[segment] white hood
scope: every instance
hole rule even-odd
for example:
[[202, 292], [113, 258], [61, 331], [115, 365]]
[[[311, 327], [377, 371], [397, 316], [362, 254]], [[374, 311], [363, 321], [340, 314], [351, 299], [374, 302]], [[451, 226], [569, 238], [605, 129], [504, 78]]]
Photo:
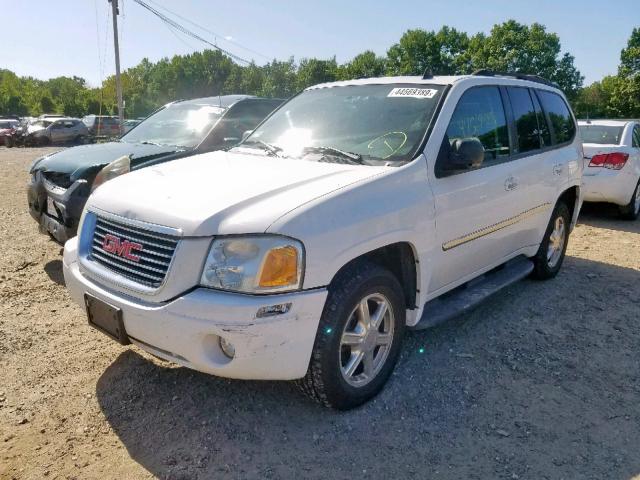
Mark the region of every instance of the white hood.
[[259, 233], [264, 231], [276, 220], [297, 207], [318, 197], [361, 180], [380, 174], [394, 168], [353, 165], [295, 160], [253, 154], [214, 152], [178, 160], [142, 169], [112, 180], [97, 189], [86, 204], [124, 217], [181, 229], [186, 236], [208, 236], [220, 234]]

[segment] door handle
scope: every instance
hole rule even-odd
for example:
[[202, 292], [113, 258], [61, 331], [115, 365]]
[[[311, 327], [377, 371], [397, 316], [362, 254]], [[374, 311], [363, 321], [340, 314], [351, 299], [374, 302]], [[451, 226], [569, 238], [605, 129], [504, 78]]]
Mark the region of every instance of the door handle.
[[553, 166], [553, 171], [554, 175], [561, 175], [561, 174], [563, 170], [563, 165], [558, 163]]
[[510, 176], [505, 180], [504, 185], [504, 187], [506, 191], [511, 191], [517, 188], [518, 184], [517, 180], [514, 176]]

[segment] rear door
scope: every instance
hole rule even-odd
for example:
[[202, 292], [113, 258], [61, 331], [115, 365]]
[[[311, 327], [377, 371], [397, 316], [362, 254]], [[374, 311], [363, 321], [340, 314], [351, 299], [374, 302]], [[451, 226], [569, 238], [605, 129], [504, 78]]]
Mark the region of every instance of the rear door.
[[[438, 252], [435, 256], [435, 263], [430, 284], [430, 293], [467, 279], [483, 270], [500, 263], [507, 256], [523, 246], [523, 237], [516, 219], [527, 208], [522, 199], [524, 195], [520, 181], [520, 173], [511, 161], [511, 145], [503, 95], [498, 86], [478, 86], [466, 90], [459, 99], [449, 122], [436, 163], [435, 177], [431, 183], [436, 205], [436, 232]], [[465, 138], [478, 138], [486, 150], [481, 168], [447, 173], [440, 168], [448, 160], [452, 142]]]
[[552, 137], [547, 118], [542, 109], [535, 90], [526, 87], [504, 86], [508, 103], [507, 111], [512, 123], [512, 170], [517, 173], [518, 189], [514, 193], [521, 207], [518, 224], [520, 246], [533, 246], [540, 242], [541, 234], [546, 228], [552, 208], [562, 183], [566, 180], [568, 173], [566, 162], [554, 152]]

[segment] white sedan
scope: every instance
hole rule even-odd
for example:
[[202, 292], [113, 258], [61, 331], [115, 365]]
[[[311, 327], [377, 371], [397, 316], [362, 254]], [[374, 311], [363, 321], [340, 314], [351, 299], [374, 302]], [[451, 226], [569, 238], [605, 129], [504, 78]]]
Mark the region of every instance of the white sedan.
[[626, 120], [584, 120], [578, 122], [583, 142], [585, 161], [583, 180], [584, 200], [590, 202], [606, 202], [618, 205], [622, 216], [627, 219], [634, 220], [640, 215], [640, 121]]

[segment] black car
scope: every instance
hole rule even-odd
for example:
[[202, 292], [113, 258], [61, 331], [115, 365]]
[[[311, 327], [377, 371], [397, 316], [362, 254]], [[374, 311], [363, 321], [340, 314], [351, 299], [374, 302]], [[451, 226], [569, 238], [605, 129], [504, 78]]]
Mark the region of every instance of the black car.
[[41, 232], [49, 234], [61, 243], [76, 235], [78, 223], [86, 201], [92, 191], [106, 181], [125, 173], [159, 163], [233, 146], [241, 140], [244, 132], [254, 129], [265, 117], [282, 104], [283, 100], [261, 98], [244, 95], [228, 95], [173, 102], [162, 107], [115, 142], [80, 146], [57, 152], [38, 159], [32, 165], [30, 171], [31, 178], [28, 187], [28, 202], [31, 215], [39, 223]]

